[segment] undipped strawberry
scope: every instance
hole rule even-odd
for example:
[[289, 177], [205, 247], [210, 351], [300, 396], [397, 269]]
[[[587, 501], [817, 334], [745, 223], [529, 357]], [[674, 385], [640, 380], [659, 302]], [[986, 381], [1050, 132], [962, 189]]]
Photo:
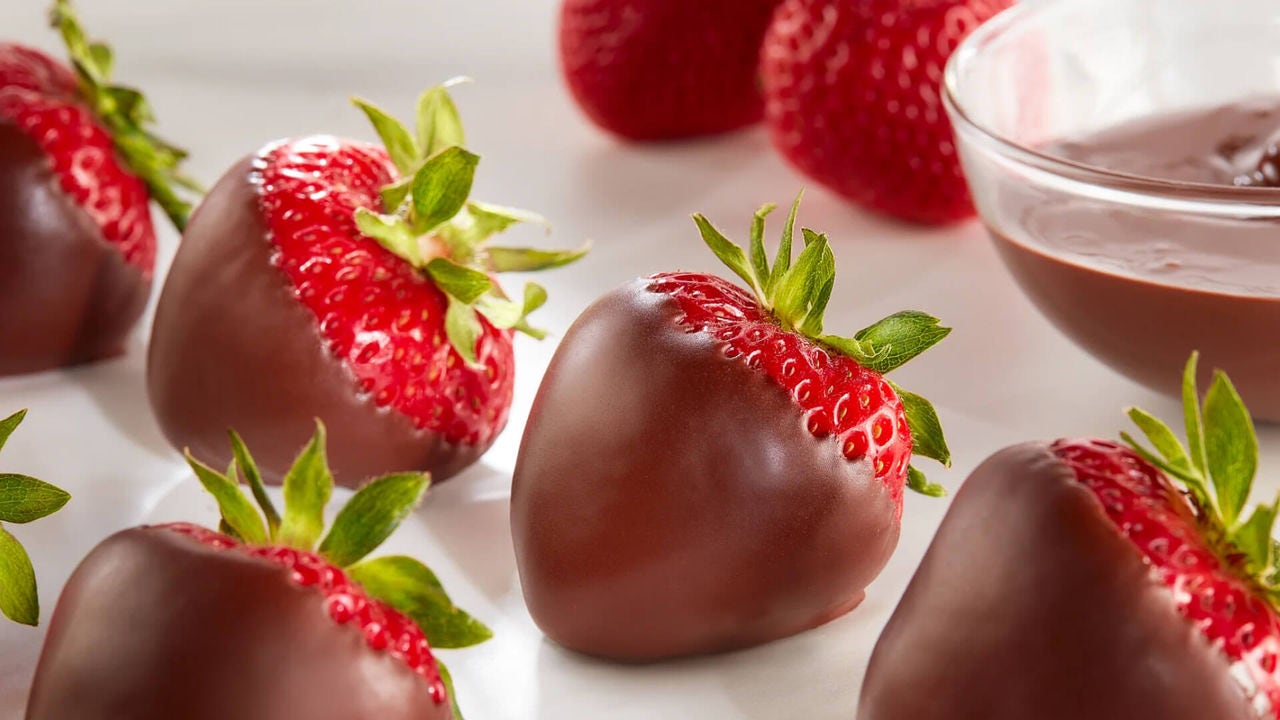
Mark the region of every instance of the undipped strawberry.
[[1012, 0], [785, 0], [776, 11], [764, 41], [760, 62], [766, 105], [765, 115], [775, 147], [802, 172], [863, 207], [912, 222], [936, 224], [965, 219], [974, 213], [959, 162], [951, 126], [943, 108], [941, 82], [946, 61], [959, 42], [980, 24], [1012, 4]]
[[[57, 604], [34, 680], [26, 717], [30, 720], [210, 720], [271, 718], [417, 720], [460, 718], [447, 672], [434, 651], [472, 645], [492, 637], [486, 627], [453, 605], [433, 572], [410, 556], [363, 559], [394, 531], [422, 498], [430, 479], [422, 473], [391, 474], [371, 481], [347, 502], [324, 534], [324, 511], [334, 484], [326, 461], [324, 427], [320, 426], [285, 478], [283, 514], [278, 513], [264, 488], [258, 468], [237, 434], [230, 433], [235, 459], [224, 475], [187, 455], [197, 478], [216, 500], [222, 516], [220, 532], [188, 523], [140, 527], [119, 532], [98, 545], [72, 574]], [[239, 484], [242, 473], [258, 504], [256, 509]]]
[[0, 42], [0, 307], [0, 376], [98, 360], [122, 352], [124, 338], [142, 313], [149, 294], [156, 247], [148, 201], [156, 200], [179, 229], [184, 225], [189, 207], [173, 186], [194, 189], [194, 184], [176, 171], [185, 154], [157, 138], [147, 128], [153, 118], [147, 102], [135, 89], [110, 84], [113, 54], [108, 46], [87, 39], [65, 0], [54, 4], [53, 21], [66, 43], [74, 71], [37, 50], [17, 44]]
[[560, 60], [566, 83], [580, 107], [597, 125], [621, 137], [636, 140], [660, 140], [721, 133], [758, 122], [763, 108], [757, 73], [760, 42], [776, 0], [565, 0], [560, 13], [559, 40]]
[[950, 462], [936, 413], [927, 401], [894, 385], [884, 375], [935, 344], [950, 332], [922, 312], [899, 312], [848, 338], [823, 333], [823, 317], [834, 285], [834, 260], [826, 237], [804, 229], [805, 248], [792, 266], [794, 205], [773, 265], [768, 265], [763, 242], [766, 207], [754, 217], [749, 254], [730, 242], [702, 216], [694, 216], [706, 243], [746, 284], [748, 291], [713, 275], [688, 272], [663, 273], [637, 280], [599, 299], [575, 322], [558, 349], [535, 400], [515, 467], [511, 526], [524, 594], [532, 617], [550, 638], [574, 650], [621, 660], [647, 660], [745, 647], [801, 632], [855, 608], [897, 544], [905, 486], [932, 496], [942, 492], [910, 464], [913, 454]]
[[555, 267], [577, 260], [586, 250], [552, 251], [487, 246], [488, 238], [521, 221], [543, 222], [537, 216], [468, 199], [479, 157], [463, 149], [463, 130], [453, 102], [444, 86], [428, 90], [420, 99], [415, 133], [369, 103], [357, 100], [383, 140], [384, 147], [327, 136], [312, 136], [274, 142], [230, 169], [195, 214], [176, 257], [157, 308], [147, 369], [151, 402], [164, 431], [176, 447], [190, 447], [201, 456], [227, 461], [221, 438], [227, 427], [236, 427], [260, 452], [267, 481], [277, 481], [289, 466], [288, 450], [305, 440], [313, 416], [323, 418], [331, 429], [333, 468], [339, 484], [353, 486], [369, 475], [408, 469], [428, 470], [440, 482], [476, 461], [507, 423], [514, 377], [513, 331], [542, 336], [525, 318], [547, 299], [542, 287], [529, 282], [520, 300], [507, 299], [492, 274]]
[[1128, 446], [1093, 439], [1027, 443], [998, 452], [975, 471], [962, 487], [922, 564], [877, 645], [863, 688], [859, 720], [1019, 720], [1032, 717], [1047, 720], [1161, 718], [1165, 720], [1252, 720], [1276, 717], [1280, 704], [1280, 576], [1272, 530], [1280, 500], [1245, 512], [1258, 460], [1258, 442], [1248, 413], [1225, 374], [1217, 373], [1201, 404], [1196, 387], [1195, 356], [1186, 367], [1183, 384], [1186, 445], [1164, 423], [1136, 408], [1128, 412], [1155, 450], [1124, 434]]

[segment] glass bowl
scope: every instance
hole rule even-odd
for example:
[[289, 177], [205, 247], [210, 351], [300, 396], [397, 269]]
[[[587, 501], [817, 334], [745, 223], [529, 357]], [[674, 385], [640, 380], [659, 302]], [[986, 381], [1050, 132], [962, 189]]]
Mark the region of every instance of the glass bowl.
[[[957, 149], [977, 208], [1005, 264], [1027, 296], [1056, 327], [1108, 366], [1147, 386], [1170, 393], [1178, 392], [1180, 369], [1193, 348], [1202, 351], [1201, 373], [1220, 367], [1230, 375], [1257, 419], [1280, 421], [1280, 189], [1215, 185], [1201, 179], [1161, 180], [1117, 170], [1069, 159], [1071, 145], [1107, 130], [1179, 114], [1232, 106], [1228, 114], [1268, 126], [1274, 113], [1274, 132], [1280, 134], [1280, 4], [1273, 0], [1232, 0], [1228, 3], [1179, 0], [1042, 0], [1006, 11], [970, 35], [953, 54], [944, 77], [944, 101], [956, 132]], [[1114, 158], [1152, 150], [1145, 141], [1112, 148]], [[1231, 144], [1227, 124], [1201, 132], [1226, 136], [1201, 140]]]

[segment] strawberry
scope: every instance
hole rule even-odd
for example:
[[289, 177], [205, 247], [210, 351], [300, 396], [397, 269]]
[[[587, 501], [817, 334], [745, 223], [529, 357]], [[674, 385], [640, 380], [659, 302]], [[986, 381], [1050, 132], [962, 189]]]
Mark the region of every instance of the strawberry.
[[304, 441], [313, 415], [333, 427], [333, 465], [339, 484], [353, 486], [370, 474], [407, 469], [427, 470], [442, 481], [477, 460], [506, 425], [513, 387], [513, 330], [541, 337], [525, 318], [547, 299], [540, 285], [526, 284], [522, 301], [508, 300], [491, 274], [556, 267], [578, 259], [586, 249], [562, 252], [487, 246], [487, 238], [518, 222], [544, 222], [532, 214], [467, 200], [479, 157], [464, 149], [461, 122], [445, 85], [425, 92], [418, 107], [419, 126], [414, 134], [372, 104], [357, 100], [384, 141], [385, 148], [323, 135], [276, 141], [231, 168], [192, 219], [159, 301], [147, 366], [151, 402], [172, 444], [221, 461], [230, 459], [219, 440], [226, 427], [238, 427], [249, 442], [267, 449], [261, 460], [266, 478], [275, 483], [290, 465], [285, 449]]
[[88, 41], [65, 0], [57, 0], [52, 16], [67, 45], [75, 72], [33, 48], [0, 42], [0, 301], [7, 310], [0, 317], [0, 375], [23, 373], [102, 359], [121, 353], [124, 339], [143, 311], [148, 298], [155, 256], [155, 234], [147, 204], [154, 198], [181, 229], [189, 207], [172, 186], [194, 189], [194, 184], [176, 171], [185, 154], [150, 134], [151, 111], [142, 95], [133, 89], [109, 84], [113, 55], [107, 45]]
[[931, 496], [943, 493], [910, 464], [913, 453], [949, 463], [948, 450], [933, 406], [897, 386], [883, 376], [948, 335], [935, 318], [916, 311], [895, 314], [848, 338], [823, 333], [823, 315], [834, 285], [834, 260], [826, 236], [803, 230], [805, 248], [791, 265], [796, 199], [772, 268], [766, 259], [763, 237], [768, 205], [753, 220], [749, 255], [727, 239], [702, 216], [695, 216], [703, 240], [746, 284], [748, 292], [716, 276], [687, 272], [663, 273], [637, 280], [599, 299], [575, 322], [555, 354], [534, 403], [515, 467], [511, 515], [518, 568], [531, 616], [550, 638], [573, 650], [621, 660], [648, 660], [749, 646], [801, 632], [855, 608], [897, 544], [905, 486]]
[[1238, 719], [1275, 718], [1280, 707], [1280, 574], [1271, 531], [1280, 501], [1245, 512], [1258, 458], [1257, 439], [1247, 410], [1226, 375], [1218, 371], [1201, 404], [1196, 386], [1196, 355], [1186, 366], [1183, 384], [1187, 445], [1164, 423], [1136, 407], [1128, 413], [1156, 449], [1151, 451], [1125, 433], [1127, 446], [1102, 440], [1064, 440], [1016, 445], [989, 458], [964, 484], [916, 575], [876, 647], [864, 685], [859, 718], [866, 720], [957, 718], [1097, 718]]
[[[334, 485], [326, 460], [324, 425], [319, 425], [285, 478], [283, 515], [277, 512], [263, 485], [259, 469], [238, 434], [230, 432], [234, 459], [225, 475], [186, 455], [195, 475], [216, 500], [222, 516], [219, 531], [185, 523], [138, 527], [114, 534], [91, 551], [70, 578], [57, 604], [36, 672], [26, 717], [31, 720], [75, 717], [80, 720], [183, 718], [189, 720], [283, 717], [337, 718], [461, 718], [446, 670], [433, 649], [468, 647], [493, 636], [485, 626], [453, 605], [433, 572], [406, 555], [363, 559], [388, 537], [420, 501], [430, 480], [422, 473], [391, 474], [371, 481], [342, 507], [324, 538], [324, 512]], [[239, 484], [242, 473], [258, 504], [256, 509]]]
[[660, 140], [722, 133], [759, 122], [764, 108], [756, 75], [760, 43], [772, 11], [780, 0], [704, 0], [695, 3], [678, 0], [565, 0], [561, 9], [559, 31], [560, 61], [565, 80], [577, 103], [593, 122], [615, 135], [632, 140]]
[[940, 224], [966, 219], [974, 213], [957, 155], [951, 127], [944, 111], [940, 85], [946, 60], [958, 44], [981, 23], [1012, 4], [1013, 0], [786, 0], [778, 8], [765, 35], [761, 57], [766, 119], [774, 145], [803, 173], [862, 207], [915, 223]]
[[[15, 622], [33, 626], [39, 623], [39, 606], [35, 576], [31, 561], [24, 548], [12, 534], [0, 525], [0, 612]], [[61, 489], [32, 477], [20, 474], [0, 473], [0, 522], [23, 524], [45, 517], [57, 511], [69, 501], [70, 495]], [[12, 434], [25, 418], [26, 411], [22, 410], [0, 421], [0, 450]]]

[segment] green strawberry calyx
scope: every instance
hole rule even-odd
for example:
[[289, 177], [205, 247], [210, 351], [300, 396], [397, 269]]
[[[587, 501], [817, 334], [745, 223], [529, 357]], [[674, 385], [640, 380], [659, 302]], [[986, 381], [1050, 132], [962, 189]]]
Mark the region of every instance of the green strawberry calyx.
[[359, 231], [428, 276], [448, 297], [445, 325], [450, 342], [466, 362], [476, 364], [475, 345], [482, 331], [480, 315], [496, 328], [514, 330], [541, 340], [547, 333], [528, 324], [527, 317], [547, 301], [546, 289], [535, 283], [526, 283], [521, 300], [509, 299], [492, 277], [496, 273], [546, 270], [570, 264], [587, 254], [589, 245], [569, 251], [487, 246], [488, 239], [519, 223], [548, 224], [535, 213], [474, 201], [469, 198], [479, 157], [465, 149], [463, 125], [448, 89], [465, 80], [460, 78], [426, 90], [418, 99], [415, 133], [367, 100], [353, 98], [352, 102], [365, 113], [381, 139], [401, 178], [381, 189], [382, 212], [360, 207], [354, 218]]
[[[777, 207], [771, 204], [761, 207], [753, 216], [748, 253], [721, 233], [701, 213], [693, 216], [705, 243], [719, 259], [747, 284], [760, 306], [784, 329], [795, 332], [857, 362], [863, 367], [883, 375], [899, 367], [945, 338], [951, 331], [936, 318], [919, 311], [902, 311], [887, 317], [849, 337], [826, 334], [823, 328], [824, 314], [831, 297], [835, 278], [834, 256], [827, 236], [802, 227], [803, 248], [793, 264], [792, 260], [796, 219], [803, 192], [799, 193], [792, 204], [773, 263], [769, 263], [764, 244], [766, 217]], [[952, 459], [935, 409], [929, 401], [890, 382], [901, 401], [913, 441], [913, 454], [931, 458], [949, 467]], [[945, 495], [945, 489], [931, 482], [913, 464], [908, 471], [907, 488], [933, 498]]]
[[[39, 608], [36, 579], [31, 561], [26, 551], [16, 538], [0, 525], [0, 612], [13, 621], [34, 627], [39, 622]], [[37, 479], [20, 474], [0, 473], [0, 523], [23, 524], [51, 515], [63, 507], [71, 497], [66, 491]], [[0, 450], [25, 417], [26, 410], [22, 410], [0, 421]]]
[[[494, 636], [490, 629], [453, 603], [435, 574], [421, 562], [409, 556], [388, 556], [365, 558], [387, 539], [422, 500], [430, 483], [429, 474], [418, 472], [394, 473], [371, 479], [358, 490], [337, 513], [331, 526], [325, 533], [325, 511], [335, 486], [327, 459], [325, 426], [317, 419], [316, 430], [283, 479], [283, 512], [278, 512], [264, 486], [260, 471], [244, 442], [234, 430], [228, 431], [234, 459], [225, 473], [219, 472], [186, 453], [187, 461], [200, 483], [216, 500], [221, 516], [219, 531], [245, 544], [264, 546], [283, 546], [316, 553], [341, 569], [371, 597], [384, 602], [416, 622], [434, 650], [465, 648], [484, 642]], [[461, 718], [448, 671], [436, 658], [450, 698], [455, 698], [455, 718]], [[247, 481], [252, 503], [241, 485], [241, 475]]]
[[70, 0], [55, 0], [51, 13], [51, 23], [61, 34], [80, 82], [80, 95], [111, 135], [117, 152], [131, 171], [145, 183], [149, 193], [179, 231], [184, 231], [192, 209], [192, 202], [184, 196], [199, 196], [205, 190], [196, 182], [178, 169], [188, 153], [155, 135], [148, 128], [155, 120], [145, 96], [135, 89], [110, 83], [115, 58], [109, 45], [87, 37], [71, 7]]
[[1280, 497], [1245, 513], [1259, 461], [1259, 444], [1251, 415], [1226, 373], [1217, 369], [1201, 401], [1197, 384], [1198, 353], [1193, 352], [1183, 370], [1182, 399], [1186, 444], [1165, 423], [1138, 407], [1126, 411], [1154, 449], [1149, 449], [1125, 431], [1120, 436], [1138, 455], [1170, 476], [1182, 482], [1207, 539], [1227, 548], [1226, 555], [1242, 561], [1246, 572], [1266, 591], [1274, 606], [1280, 608], [1280, 554], [1271, 534], [1280, 508]]

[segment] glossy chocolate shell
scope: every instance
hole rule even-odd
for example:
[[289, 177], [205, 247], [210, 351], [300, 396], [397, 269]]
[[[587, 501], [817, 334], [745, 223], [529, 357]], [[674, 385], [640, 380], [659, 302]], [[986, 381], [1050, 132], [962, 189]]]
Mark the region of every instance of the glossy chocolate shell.
[[879, 573], [896, 544], [899, 531], [889, 490], [873, 478], [870, 463], [846, 461], [833, 438], [819, 439], [807, 432], [800, 408], [765, 375], [721, 354], [713, 337], [679, 327], [677, 303], [638, 280], [598, 300], [574, 324], [559, 347], [535, 400], [516, 465], [512, 502], [512, 530], [524, 595], [534, 620], [551, 639], [573, 650], [619, 660], [640, 661], [742, 648], [799, 633], [848, 612], [863, 599], [865, 586]]

